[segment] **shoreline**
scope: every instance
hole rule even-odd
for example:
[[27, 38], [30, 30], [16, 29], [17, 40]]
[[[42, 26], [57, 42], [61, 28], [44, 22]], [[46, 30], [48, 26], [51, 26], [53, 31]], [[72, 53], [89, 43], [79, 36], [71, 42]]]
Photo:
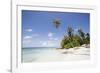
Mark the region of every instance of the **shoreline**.
[[[76, 47], [68, 49], [60, 49], [56, 48], [54, 49], [44, 50], [43, 52], [39, 51], [41, 52], [36, 54], [39, 56], [35, 56], [33, 52], [32, 55], [26, 56], [28, 57], [24, 56], [24, 57], [28, 58], [26, 60], [26, 62], [24, 58], [24, 63], [31, 62], [49, 62], [62, 61], [67, 61], [65, 62], [70, 61], [74, 61], [85, 60], [89, 60], [90, 58], [90, 48], [85, 48], [87, 47], [79, 46], [81, 47]], [[36, 58], [33, 57], [34, 55], [35, 57]]]

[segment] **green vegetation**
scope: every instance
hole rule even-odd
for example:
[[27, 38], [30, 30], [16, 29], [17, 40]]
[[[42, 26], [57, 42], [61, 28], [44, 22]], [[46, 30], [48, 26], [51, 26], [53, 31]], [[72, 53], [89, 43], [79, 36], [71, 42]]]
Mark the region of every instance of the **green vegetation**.
[[[66, 32], [66, 33], [63, 38], [61, 42], [61, 47], [62, 49], [66, 48], [67, 49], [80, 46], [84, 44], [90, 44], [90, 34], [88, 33], [84, 33], [82, 29], [78, 29], [77, 32], [74, 33], [74, 29], [70, 26], [68, 26]], [[61, 24], [61, 23], [60, 19], [55, 19], [53, 22], [54, 25], [57, 30]]]
[[86, 33], [86, 34], [81, 30], [83, 29], [78, 29], [78, 30], [75, 34], [73, 28], [72, 27], [68, 27], [67, 29], [67, 33], [66, 34], [62, 40], [61, 43], [61, 47], [62, 49], [66, 48], [67, 49], [75, 47], [80, 46], [84, 44], [90, 44], [90, 37], [89, 33]]

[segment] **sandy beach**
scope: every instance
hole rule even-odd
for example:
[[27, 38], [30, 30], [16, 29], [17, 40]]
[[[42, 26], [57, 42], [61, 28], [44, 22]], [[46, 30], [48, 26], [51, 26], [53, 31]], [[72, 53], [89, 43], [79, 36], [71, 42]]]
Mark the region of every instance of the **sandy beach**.
[[[24, 60], [26, 61], [23, 62], [49, 62], [62, 61], [74, 61], [85, 60], [89, 60], [90, 58], [90, 48], [80, 47], [74, 47], [76, 48], [64, 49], [52, 49], [46, 50], [36, 55], [33, 53], [31, 55], [27, 55], [27, 58], [26, 55], [24, 58], [23, 56]], [[25, 59], [26, 58], [26, 60]]]
[[63, 60], [65, 61], [69, 61], [80, 60], [88, 60], [90, 57], [90, 48], [81, 47], [77, 47], [79, 48], [75, 48], [65, 49], [61, 50], [63, 49], [59, 50], [63, 56]]

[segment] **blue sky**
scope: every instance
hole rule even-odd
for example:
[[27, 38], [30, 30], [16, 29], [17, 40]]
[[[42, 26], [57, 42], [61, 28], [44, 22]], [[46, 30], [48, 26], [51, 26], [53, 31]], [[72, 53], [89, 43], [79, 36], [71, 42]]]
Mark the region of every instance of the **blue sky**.
[[[22, 11], [22, 36], [23, 42], [22, 40], [23, 46], [24, 47], [58, 47], [60, 46], [60, 42], [66, 32], [68, 26], [71, 26], [74, 30], [75, 34], [76, 32], [80, 27], [86, 34], [88, 32], [89, 34], [90, 26], [90, 14], [88, 13], [80, 13], [64, 12], [57, 12], [39, 11], [23, 10]], [[59, 19], [61, 22], [61, 23], [58, 29], [55, 28], [53, 22], [55, 19]]]

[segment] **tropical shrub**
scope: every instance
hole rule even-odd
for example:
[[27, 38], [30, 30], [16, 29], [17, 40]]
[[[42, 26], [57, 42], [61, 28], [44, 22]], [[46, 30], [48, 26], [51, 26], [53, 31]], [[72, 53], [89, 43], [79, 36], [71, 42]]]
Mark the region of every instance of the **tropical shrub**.
[[64, 48], [69, 49], [69, 48], [73, 48], [74, 47], [70, 44], [72, 43], [69, 43], [65, 45], [64, 44]]

